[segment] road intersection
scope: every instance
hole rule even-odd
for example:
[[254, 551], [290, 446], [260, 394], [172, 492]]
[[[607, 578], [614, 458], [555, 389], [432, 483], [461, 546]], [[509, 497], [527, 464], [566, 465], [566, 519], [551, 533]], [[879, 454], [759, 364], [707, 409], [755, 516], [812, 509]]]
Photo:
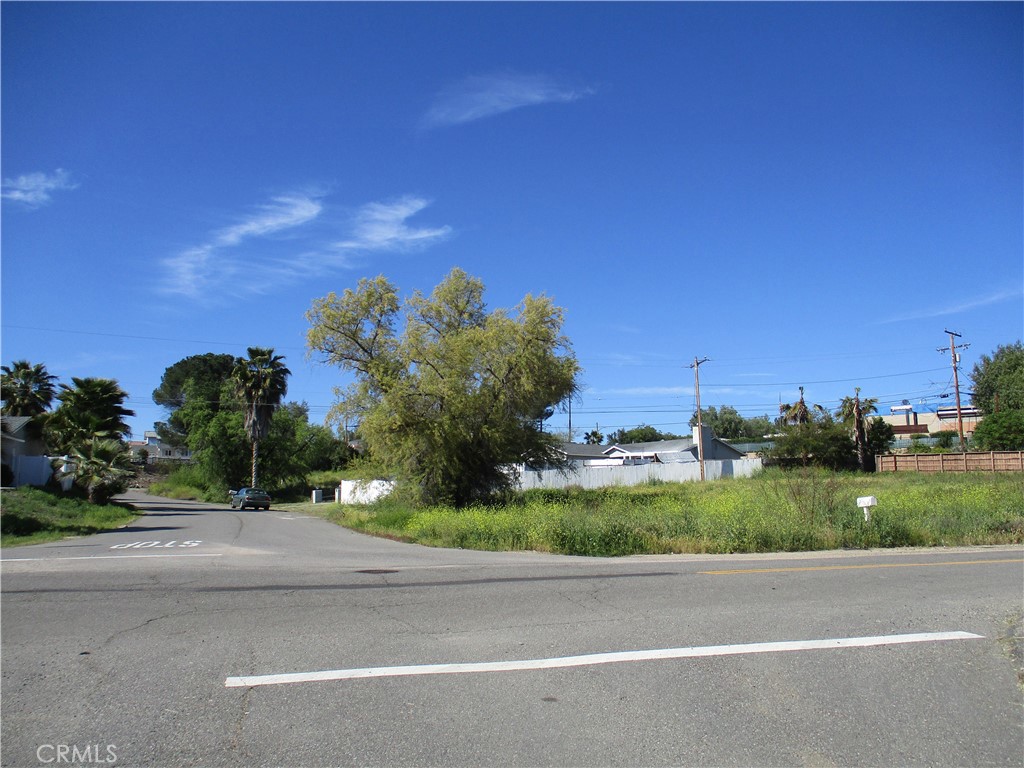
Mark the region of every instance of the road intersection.
[[117, 532], [2, 552], [2, 765], [42, 766], [62, 745], [107, 758], [106, 764], [161, 766], [214, 765], [1020, 765], [1024, 747], [1024, 697], [1004, 638], [1021, 619], [1024, 547], [1002, 547], [734, 556], [657, 556], [608, 559], [434, 549], [358, 535], [321, 520], [276, 510], [236, 512], [220, 506], [134, 495], [145, 516]]

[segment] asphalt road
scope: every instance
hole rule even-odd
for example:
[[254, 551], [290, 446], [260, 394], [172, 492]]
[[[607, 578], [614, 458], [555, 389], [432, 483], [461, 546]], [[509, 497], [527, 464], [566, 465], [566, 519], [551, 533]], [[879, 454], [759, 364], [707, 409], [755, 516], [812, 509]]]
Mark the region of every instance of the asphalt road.
[[79, 765], [158, 766], [481, 766], [947, 766], [1024, 766], [1024, 699], [1012, 642], [1024, 608], [1024, 547], [997, 547], [747, 556], [661, 556], [602, 559], [433, 549], [366, 537], [321, 521], [275, 510], [236, 512], [222, 507], [135, 496], [147, 515], [119, 532], [2, 552], [0, 760], [4, 766]]

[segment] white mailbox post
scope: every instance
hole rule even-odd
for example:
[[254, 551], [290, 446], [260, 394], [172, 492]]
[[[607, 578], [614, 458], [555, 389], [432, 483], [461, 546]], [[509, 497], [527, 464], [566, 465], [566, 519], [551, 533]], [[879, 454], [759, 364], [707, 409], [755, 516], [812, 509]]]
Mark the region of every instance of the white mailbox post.
[[877, 499], [873, 496], [866, 496], [862, 497], [857, 497], [857, 506], [863, 510], [865, 522], [870, 522], [871, 508], [878, 505]]

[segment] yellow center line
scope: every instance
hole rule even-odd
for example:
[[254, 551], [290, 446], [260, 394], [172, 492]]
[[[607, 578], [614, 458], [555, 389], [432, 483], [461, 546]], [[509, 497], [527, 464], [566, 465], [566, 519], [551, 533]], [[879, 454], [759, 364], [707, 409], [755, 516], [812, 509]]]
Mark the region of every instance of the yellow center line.
[[727, 575], [765, 573], [776, 573], [810, 571], [846, 570], [861, 569], [927, 567], [973, 565], [1003, 563], [1024, 563], [1024, 559], [1013, 558], [1009, 559], [993, 559], [962, 561], [952, 561], [921, 563], [893, 563], [871, 564], [792, 567], [768, 568], [754, 568], [700, 571], [697, 573], [707, 575]]

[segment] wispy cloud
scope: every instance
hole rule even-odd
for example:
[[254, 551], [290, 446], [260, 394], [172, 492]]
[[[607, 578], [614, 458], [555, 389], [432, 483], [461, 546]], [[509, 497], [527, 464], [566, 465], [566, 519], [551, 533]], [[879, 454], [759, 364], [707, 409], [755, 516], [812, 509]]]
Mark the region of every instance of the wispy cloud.
[[263, 205], [255, 215], [233, 226], [218, 232], [214, 243], [219, 246], [231, 246], [236, 245], [246, 238], [263, 236], [302, 225], [318, 217], [323, 209], [321, 202], [315, 197], [304, 194], [291, 194], [275, 197], [269, 204]]
[[337, 243], [336, 247], [341, 250], [406, 251], [421, 248], [447, 237], [451, 232], [450, 226], [434, 228], [411, 228], [405, 222], [429, 205], [429, 201], [417, 197], [407, 196], [387, 203], [371, 203], [362, 207], [356, 214], [351, 239]]
[[72, 181], [69, 173], [63, 169], [58, 169], [51, 174], [40, 172], [22, 175], [12, 179], [4, 179], [0, 188], [0, 197], [17, 202], [31, 208], [39, 208], [51, 202], [51, 193], [55, 191], [73, 190], [79, 185]]
[[[232, 278], [240, 271], [241, 264], [223, 251], [252, 238], [263, 237], [300, 226], [313, 220], [321, 213], [323, 206], [317, 197], [306, 194], [293, 193], [276, 197], [249, 216], [238, 223], [212, 233], [206, 242], [186, 249], [164, 260], [163, 264], [168, 274], [163, 286], [164, 292], [183, 295], [195, 298], [203, 294], [210, 285], [223, 283]], [[251, 274], [258, 279], [258, 268]]]
[[1022, 297], [1024, 293], [1024, 289], [1020, 288], [1000, 290], [988, 295], [964, 300], [959, 302], [899, 315], [878, 321], [874, 324], [881, 325], [914, 320], [948, 316]]
[[[406, 222], [430, 203], [424, 199], [408, 195], [389, 202], [375, 202], [364, 205], [342, 224], [329, 215], [321, 194], [297, 193], [278, 196], [235, 224], [210, 233], [206, 240], [164, 259], [165, 278], [162, 292], [198, 299], [214, 291], [233, 296], [269, 293], [284, 284], [349, 266], [358, 255], [370, 252], [408, 252], [426, 247], [447, 237], [452, 231], [451, 227], [415, 228]], [[241, 256], [236, 247], [244, 243], [249, 245]], [[343, 239], [337, 239], [337, 228], [344, 232]], [[329, 236], [331, 227], [335, 229], [334, 237]], [[284, 234], [285, 248], [280, 246]]]
[[550, 103], [569, 103], [593, 94], [594, 89], [586, 87], [576, 87], [559, 82], [549, 76], [512, 73], [472, 76], [446, 88], [437, 95], [431, 107], [422, 119], [421, 124], [424, 128], [448, 127], [478, 120], [524, 107]]

